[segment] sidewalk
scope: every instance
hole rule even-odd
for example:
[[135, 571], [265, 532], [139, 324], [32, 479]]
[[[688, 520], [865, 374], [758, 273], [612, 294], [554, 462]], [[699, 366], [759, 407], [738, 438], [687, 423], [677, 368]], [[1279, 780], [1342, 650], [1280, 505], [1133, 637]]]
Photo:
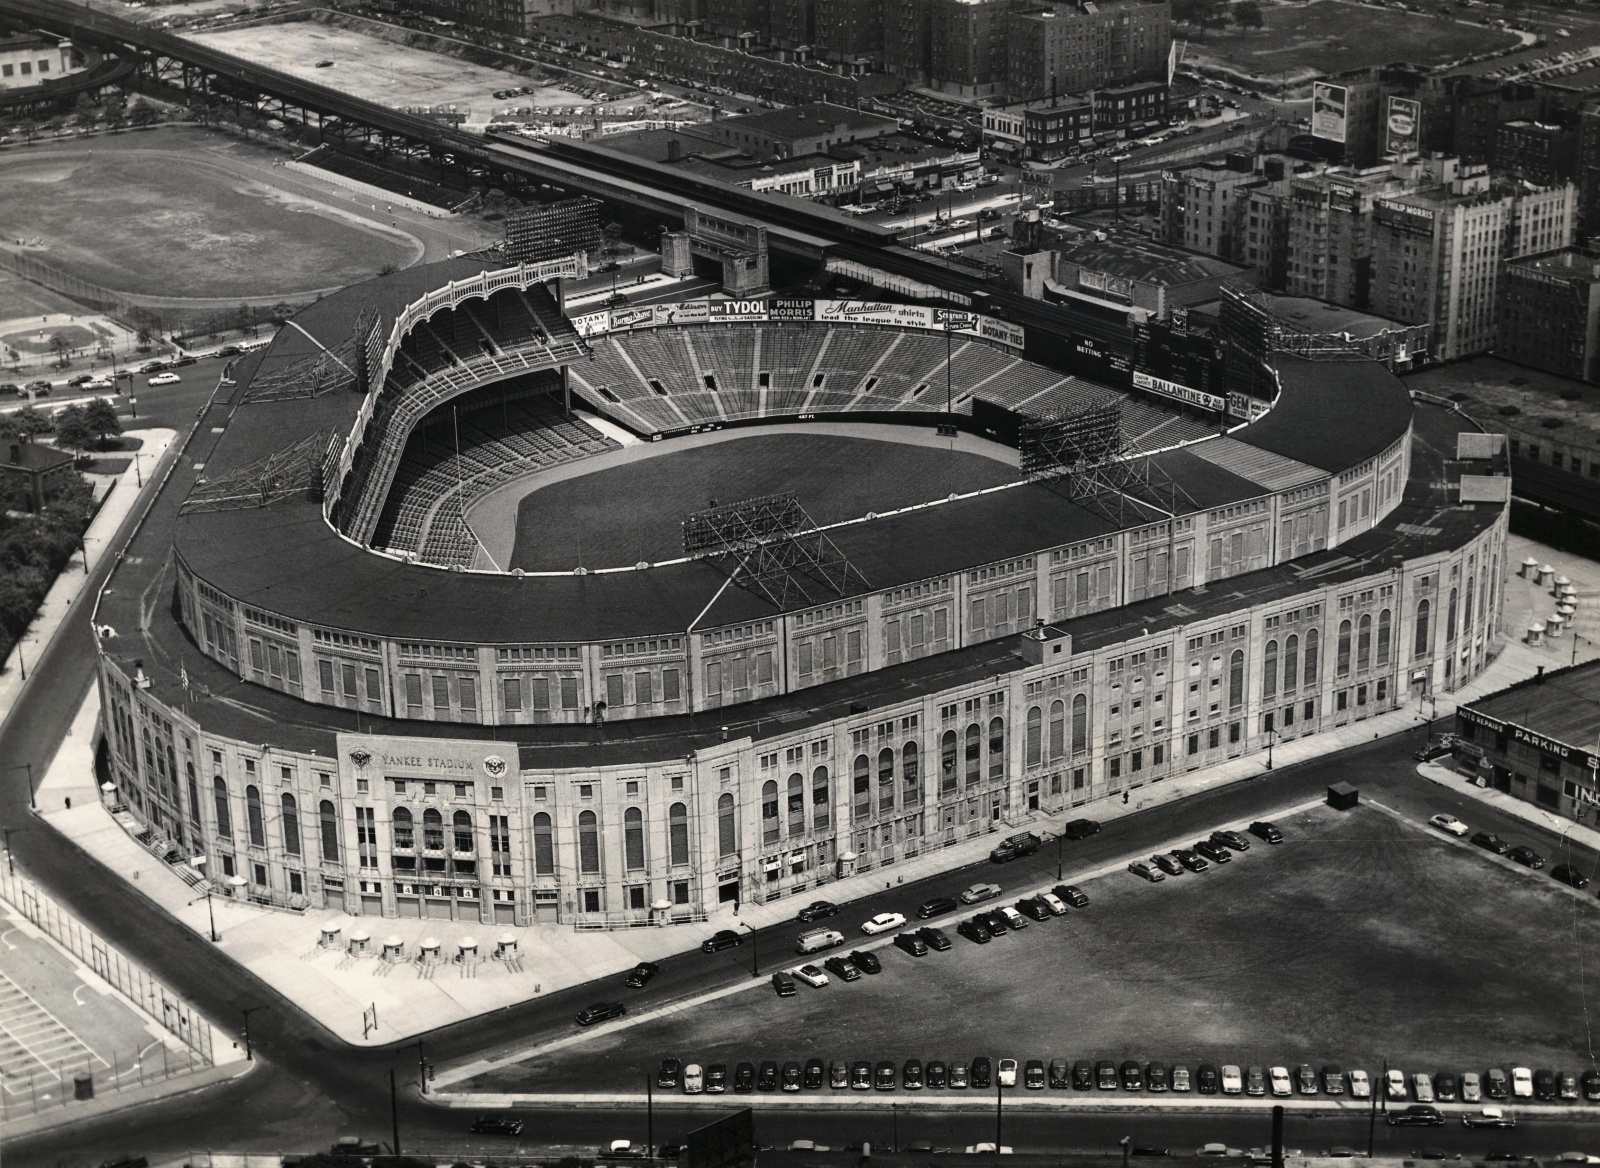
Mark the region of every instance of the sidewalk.
[[[8, 717], [24, 686], [22, 673], [32, 667], [69, 617], [79, 618], [79, 596], [88, 574], [82, 553], [74, 555], [48, 592], [33, 621], [0, 669], [0, 723]], [[152, 429], [124, 432], [142, 442], [135, 461], [117, 479], [93, 518], [83, 538], [90, 566], [97, 565], [110, 540], [135, 505], [141, 490], [139, 480], [154, 472], [176, 436], [172, 430]], [[87, 607], [80, 618], [87, 620]]]
[[[547, 924], [514, 928], [456, 921], [352, 918], [334, 910], [278, 911], [206, 895], [131, 837], [100, 803], [93, 779], [92, 746], [99, 694], [92, 690], [38, 792], [44, 819], [199, 934], [209, 934], [213, 917], [223, 951], [279, 990], [339, 1039], [350, 1044], [387, 1044], [567, 987], [614, 976], [642, 960], [659, 961], [692, 948], [716, 930], [746, 925], [755, 929], [790, 922], [804, 897], [722, 908], [702, 923], [607, 932], [576, 932], [568, 925]], [[1567, 663], [1575, 647], [1564, 639], [1534, 647], [1509, 639], [1483, 676], [1423, 709], [1419, 702], [1275, 746], [1274, 766], [1289, 766], [1393, 734], [1419, 730], [1430, 715], [1442, 730], [1456, 703], [1475, 699], [1536, 672]], [[1066, 819], [1082, 816], [1108, 821], [1265, 773], [1265, 756], [1253, 753], [1204, 770], [1161, 780], [1130, 791], [1128, 802], [1115, 798], [1013, 822], [1040, 831], [1058, 831]], [[882, 868], [819, 885], [814, 894], [841, 903], [985, 859], [998, 836], [992, 831]], [[1515, 538], [1507, 547], [1512, 566], [1529, 554], [1575, 580], [1580, 594], [1578, 655], [1584, 660], [1597, 655], [1591, 632], [1600, 640], [1600, 566]], [[1505, 592], [1504, 627], [1514, 633], [1547, 614], [1553, 599], [1528, 581], [1512, 576]], [[390, 940], [401, 946], [401, 960], [349, 956], [344, 947], [357, 931], [367, 931], [374, 952]], [[517, 959], [509, 962], [487, 957], [501, 937], [516, 941]], [[437, 941], [439, 960], [423, 966], [416, 957], [424, 940]], [[318, 945], [324, 926], [339, 929], [335, 945]], [[463, 942], [470, 942], [467, 960], [457, 961]], [[377, 1029], [363, 1024], [375, 1010]]]
[[1600, 853], [1600, 831], [1562, 817], [1532, 803], [1478, 784], [1476, 780], [1438, 762], [1421, 763], [1417, 768], [1419, 775], [1458, 794], [1469, 797], [1523, 821], [1554, 832]]

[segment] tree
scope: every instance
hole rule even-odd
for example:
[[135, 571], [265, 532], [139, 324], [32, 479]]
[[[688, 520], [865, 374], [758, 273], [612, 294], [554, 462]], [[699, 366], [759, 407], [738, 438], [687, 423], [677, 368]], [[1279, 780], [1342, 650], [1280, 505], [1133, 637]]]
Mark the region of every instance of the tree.
[[379, 267], [377, 273], [378, 277], [384, 277], [393, 274], [399, 270], [397, 265], [392, 262], [386, 262]]
[[51, 352], [55, 355], [54, 364], [59, 368], [67, 368], [70, 364], [70, 342], [60, 334], [55, 334], [50, 338], [49, 345]]
[[7, 416], [5, 424], [7, 436], [31, 440], [34, 435], [52, 430], [52, 423], [50, 419], [30, 405]]
[[121, 434], [120, 423], [114, 406], [109, 399], [97, 398], [86, 404], [83, 411], [85, 423], [97, 437], [100, 447], [104, 449], [107, 437]]
[[1241, 28], [1248, 28], [1259, 29], [1265, 26], [1259, 0], [1240, 0], [1233, 6], [1231, 14], [1234, 23]]
[[234, 327], [242, 332], [251, 326], [253, 319], [253, 313], [248, 304], [241, 302], [234, 311]]
[[136, 335], [136, 343], [138, 351], [142, 353], [150, 351], [153, 341], [153, 335], [151, 329], [147, 326], [142, 325], [138, 329]]
[[1173, 19], [1194, 25], [1202, 31], [1209, 27], [1219, 27], [1226, 22], [1225, 0], [1177, 0], [1173, 5]]
[[279, 302], [272, 307], [271, 316], [274, 322], [280, 325], [286, 322], [294, 315], [295, 309], [286, 302]]
[[74, 451], [81, 457], [86, 452], [97, 436], [86, 419], [84, 407], [77, 405], [64, 407], [55, 418], [56, 432], [56, 445], [62, 449]]

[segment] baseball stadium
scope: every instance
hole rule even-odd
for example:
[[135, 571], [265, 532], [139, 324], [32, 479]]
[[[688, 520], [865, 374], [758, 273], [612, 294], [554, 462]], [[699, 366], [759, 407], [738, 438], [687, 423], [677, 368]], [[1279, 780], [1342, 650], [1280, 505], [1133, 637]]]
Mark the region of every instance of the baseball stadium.
[[1022, 326], [954, 308], [841, 300], [719, 299], [569, 313], [564, 287], [586, 271], [581, 257], [536, 265], [464, 257], [393, 273], [322, 298], [229, 371], [96, 605], [107, 795], [169, 856], [199, 856], [259, 904], [391, 916], [606, 927], [703, 921], [740, 903], [798, 895], [840, 878], [1124, 792], [1398, 707], [1476, 676], [1496, 645], [1506, 518], [1502, 455], [1450, 404], [1416, 400], [1384, 366], [1349, 353], [1265, 351], [1251, 380], [1263, 397], [1213, 410], [1204, 396], [1103, 386], [1049, 366]]

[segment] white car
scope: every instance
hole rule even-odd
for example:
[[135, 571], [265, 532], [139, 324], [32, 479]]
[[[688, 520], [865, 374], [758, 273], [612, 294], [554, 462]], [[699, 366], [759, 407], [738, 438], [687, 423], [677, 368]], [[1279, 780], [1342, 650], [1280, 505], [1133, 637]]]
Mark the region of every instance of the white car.
[[999, 886], [986, 883], [979, 883], [968, 888], [958, 895], [962, 904], [971, 905], [1000, 896], [1001, 890]]
[[1052, 892], [1040, 893], [1038, 899], [1044, 903], [1054, 915], [1066, 915], [1068, 911], [1066, 904]]
[[1242, 1093], [1243, 1083], [1240, 1067], [1232, 1064], [1221, 1067], [1221, 1090], [1224, 1095], [1238, 1095]]
[[906, 918], [900, 913], [880, 913], [861, 925], [861, 933], [872, 935], [898, 930], [906, 924]]
[[1349, 1089], [1352, 1097], [1361, 1099], [1370, 1098], [1372, 1086], [1369, 1075], [1365, 1070], [1353, 1069], [1348, 1074]]
[[699, 1094], [704, 1092], [704, 1078], [703, 1069], [700, 1064], [690, 1063], [683, 1068], [683, 1089], [685, 1094]]
[[151, 386], [157, 386], [173, 384], [181, 382], [181, 378], [178, 374], [170, 372], [156, 374], [147, 379], [147, 384]]
[[1413, 1074], [1413, 1091], [1415, 1100], [1420, 1103], [1432, 1103], [1435, 1099], [1431, 1074], [1424, 1072], [1418, 1072]]
[[79, 388], [85, 391], [96, 391], [111, 390], [115, 388], [113, 381], [109, 378], [105, 377], [96, 377], [82, 384]]
[[793, 971], [792, 976], [815, 988], [820, 988], [829, 984], [830, 980], [827, 974], [815, 964], [807, 964]]
[[997, 910], [1004, 919], [1007, 925], [1013, 932], [1026, 928], [1029, 922], [1018, 910], [1010, 906], [1003, 906]]
[[1269, 1081], [1271, 1094], [1276, 1097], [1286, 1097], [1292, 1094], [1292, 1085], [1290, 1075], [1286, 1066], [1272, 1066], [1269, 1071]]
[[1408, 1096], [1407, 1088], [1404, 1073], [1400, 1070], [1391, 1068], [1385, 1073], [1385, 1088], [1387, 1098], [1392, 1101], [1404, 1101]]
[[1511, 1091], [1513, 1098], [1531, 1098], [1533, 1093], [1531, 1069], [1524, 1067], [1513, 1067], [1511, 1073]]
[[1428, 822], [1432, 826], [1457, 837], [1463, 837], [1467, 835], [1470, 829], [1466, 824], [1452, 816], [1445, 814], [1439, 814], [1431, 817]]
[[1001, 1058], [998, 1063], [998, 1082], [1001, 1087], [1016, 1087], [1018, 1071], [1018, 1061], [1013, 1058]]

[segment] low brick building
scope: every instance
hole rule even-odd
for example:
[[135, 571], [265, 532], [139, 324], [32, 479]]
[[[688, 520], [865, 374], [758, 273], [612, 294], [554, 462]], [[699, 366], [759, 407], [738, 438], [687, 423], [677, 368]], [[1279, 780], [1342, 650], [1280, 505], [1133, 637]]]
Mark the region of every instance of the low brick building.
[[72, 455], [51, 447], [29, 442], [13, 440], [4, 445], [5, 457], [0, 460], [0, 496], [10, 504], [14, 499], [25, 510], [36, 513], [56, 498], [65, 482], [74, 474]]

